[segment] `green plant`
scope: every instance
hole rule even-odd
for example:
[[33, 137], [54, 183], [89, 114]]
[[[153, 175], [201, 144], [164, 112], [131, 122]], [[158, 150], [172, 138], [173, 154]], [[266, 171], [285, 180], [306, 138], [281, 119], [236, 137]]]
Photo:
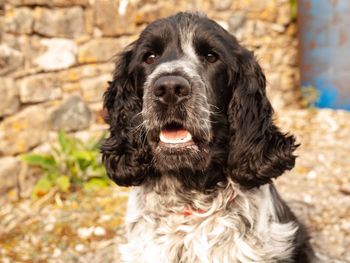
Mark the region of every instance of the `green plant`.
[[51, 151], [47, 154], [41, 154], [31, 153], [23, 155], [23, 160], [30, 165], [39, 167], [43, 173], [43, 174], [34, 187], [32, 194], [32, 198], [36, 199], [44, 195], [54, 188], [62, 192], [67, 192], [70, 190], [83, 189], [87, 191], [102, 187], [106, 187], [110, 185], [110, 181], [107, 176], [104, 168], [100, 160], [99, 146], [104, 135], [99, 138], [91, 140], [85, 143], [80, 140], [67, 135], [64, 131], [60, 131], [58, 135], [58, 140], [57, 144], [51, 146]]
[[301, 89], [302, 96], [302, 100], [301, 102], [302, 106], [307, 107], [314, 107], [315, 103], [319, 100], [320, 96], [320, 94], [318, 90], [313, 86], [303, 86]]
[[291, 18], [294, 22], [297, 18], [297, 0], [290, 0], [291, 12]]

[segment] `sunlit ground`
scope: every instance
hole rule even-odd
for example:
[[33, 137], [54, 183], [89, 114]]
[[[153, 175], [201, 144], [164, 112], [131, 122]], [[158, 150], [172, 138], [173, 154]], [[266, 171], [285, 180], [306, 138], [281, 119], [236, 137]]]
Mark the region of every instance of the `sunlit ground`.
[[[126, 190], [118, 187], [112, 187], [88, 193], [79, 192], [63, 195], [53, 191], [37, 201], [33, 203], [30, 199], [14, 203], [4, 205], [0, 210], [0, 218], [1, 226], [0, 243], [2, 244], [0, 250], [0, 257], [7, 258], [12, 262], [46, 262], [47, 259], [56, 260], [60, 259], [66, 262], [74, 262], [83, 255], [100, 253], [103, 249], [114, 248], [115, 237], [122, 234], [122, 226], [127, 196]], [[105, 256], [113, 257], [113, 253], [109, 253]]]

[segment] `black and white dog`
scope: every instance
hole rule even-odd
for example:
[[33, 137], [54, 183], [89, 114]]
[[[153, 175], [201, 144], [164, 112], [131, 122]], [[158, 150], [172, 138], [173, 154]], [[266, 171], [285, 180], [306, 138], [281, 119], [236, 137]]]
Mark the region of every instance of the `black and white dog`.
[[114, 78], [105, 94], [104, 105], [108, 112], [107, 122], [110, 126], [110, 137], [106, 139], [102, 147], [103, 160], [110, 178], [121, 186], [131, 186], [126, 220], [128, 243], [121, 247], [122, 262], [176, 263], [215, 262], [219, 263], [284, 262], [312, 262], [313, 254], [305, 230], [278, 194], [272, 183], [272, 179], [293, 168], [295, 161], [294, 151], [297, 147], [293, 136], [281, 133], [272, 120], [273, 109], [265, 94], [265, 77], [253, 54], [238, 44], [237, 40], [215, 22], [200, 14], [181, 13], [153, 22], [142, 32], [139, 38], [121, 53], [114, 74]]

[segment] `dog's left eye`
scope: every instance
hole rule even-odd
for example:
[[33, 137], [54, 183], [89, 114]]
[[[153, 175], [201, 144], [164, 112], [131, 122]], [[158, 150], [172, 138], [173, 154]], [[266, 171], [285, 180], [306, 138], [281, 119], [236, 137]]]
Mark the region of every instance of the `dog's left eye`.
[[214, 63], [218, 60], [218, 56], [217, 54], [213, 52], [210, 52], [205, 55], [206, 60], [210, 63]]
[[144, 62], [147, 64], [153, 64], [155, 62], [156, 58], [157, 57], [155, 53], [151, 52], [150, 52], [146, 53], [146, 54], [144, 58]]

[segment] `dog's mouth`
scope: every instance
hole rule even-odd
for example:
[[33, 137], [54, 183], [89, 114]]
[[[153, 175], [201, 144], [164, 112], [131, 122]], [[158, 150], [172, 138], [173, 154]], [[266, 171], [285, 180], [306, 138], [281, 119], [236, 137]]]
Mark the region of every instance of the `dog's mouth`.
[[185, 127], [180, 124], [175, 122], [171, 122], [163, 127], [160, 132], [159, 137], [159, 145], [163, 147], [170, 148], [180, 148], [189, 147], [194, 145], [194, 141], [193, 140], [192, 135]]
[[153, 129], [147, 134], [149, 135], [148, 140], [152, 149], [154, 157], [154, 162], [158, 170], [167, 171], [175, 171], [181, 168], [198, 169], [203, 170], [208, 165], [208, 161], [210, 157], [209, 152], [209, 144], [199, 138], [201, 134], [196, 131], [195, 127], [191, 127], [191, 124], [186, 124], [186, 122], [167, 121], [158, 128]]

